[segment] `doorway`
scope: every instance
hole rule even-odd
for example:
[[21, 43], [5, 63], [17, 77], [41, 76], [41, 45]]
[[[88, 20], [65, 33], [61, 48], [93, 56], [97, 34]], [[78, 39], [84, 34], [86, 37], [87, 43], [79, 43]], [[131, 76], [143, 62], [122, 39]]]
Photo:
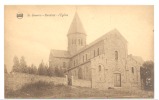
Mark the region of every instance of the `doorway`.
[[114, 76], [114, 86], [117, 87], [121, 87], [121, 74], [119, 73], [115, 73]]

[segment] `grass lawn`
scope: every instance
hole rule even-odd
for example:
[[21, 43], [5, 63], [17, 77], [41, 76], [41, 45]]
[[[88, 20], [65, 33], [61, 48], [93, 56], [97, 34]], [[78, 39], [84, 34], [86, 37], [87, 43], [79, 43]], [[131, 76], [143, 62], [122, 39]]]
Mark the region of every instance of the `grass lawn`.
[[15, 91], [9, 90], [5, 90], [5, 98], [153, 98], [153, 92], [151, 91], [136, 90], [124, 89], [115, 89], [101, 90], [89, 88], [77, 87], [72, 86], [58, 85], [54, 85], [54, 83], [49, 83], [41, 81], [39, 81], [39, 82], [27, 84], [20, 89]]

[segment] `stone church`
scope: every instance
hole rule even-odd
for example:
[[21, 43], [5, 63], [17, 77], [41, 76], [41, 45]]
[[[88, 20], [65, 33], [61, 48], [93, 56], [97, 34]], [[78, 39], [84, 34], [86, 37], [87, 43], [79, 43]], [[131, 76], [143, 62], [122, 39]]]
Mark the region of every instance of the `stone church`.
[[91, 81], [91, 87], [94, 88], [105, 88], [114, 87], [112, 88], [121, 87], [131, 87], [140, 86], [140, 68], [142, 65], [143, 61], [141, 57], [130, 55], [128, 55], [128, 52], [127, 41], [117, 29], [113, 29], [91, 43], [89, 44], [86, 43], [86, 34], [83, 26], [79, 17], [77, 13], [75, 13], [74, 17], [67, 34], [68, 42], [68, 49], [67, 51], [61, 50], [54, 50], [54, 49], [50, 51], [49, 62], [49, 66], [53, 67], [57, 67], [63, 69], [65, 69], [67, 74], [72, 77], [73, 75], [73, 79], [78, 79]]

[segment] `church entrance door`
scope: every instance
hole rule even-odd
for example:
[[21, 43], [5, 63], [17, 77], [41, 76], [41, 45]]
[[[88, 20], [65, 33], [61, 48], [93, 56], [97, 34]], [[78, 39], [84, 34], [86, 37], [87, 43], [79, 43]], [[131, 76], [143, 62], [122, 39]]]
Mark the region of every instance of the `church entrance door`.
[[114, 76], [114, 86], [117, 87], [121, 87], [121, 74], [119, 73], [115, 73]]

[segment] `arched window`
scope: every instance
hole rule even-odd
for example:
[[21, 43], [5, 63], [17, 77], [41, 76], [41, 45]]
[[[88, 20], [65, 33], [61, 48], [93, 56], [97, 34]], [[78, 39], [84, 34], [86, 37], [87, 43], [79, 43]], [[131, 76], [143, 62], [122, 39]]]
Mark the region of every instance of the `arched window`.
[[98, 56], [100, 54], [99, 51], [99, 47], [98, 50]]
[[118, 51], [115, 51], [115, 60], [118, 60]]
[[76, 44], [76, 38], [74, 41], [74, 44]]
[[83, 63], [85, 61], [84, 58], [84, 54], [83, 57]]
[[134, 67], [132, 67], [132, 73], [134, 73]]
[[81, 45], [83, 45], [83, 40], [81, 38]]
[[72, 44], [74, 44], [73, 38], [72, 40]]
[[86, 55], [86, 62], [87, 60], [87, 53]]
[[79, 68], [78, 73], [78, 78], [81, 79], [83, 78], [82, 68]]
[[66, 63], [64, 61], [63, 63], [63, 68], [67, 67], [66, 66]]
[[75, 59], [74, 61], [74, 67], [75, 65]]
[[73, 76], [76, 76], [76, 69], [75, 71], [75, 75]]
[[98, 69], [99, 67], [99, 71], [101, 71], [101, 65], [99, 65]]
[[79, 44], [80, 46], [80, 39], [78, 39]]

